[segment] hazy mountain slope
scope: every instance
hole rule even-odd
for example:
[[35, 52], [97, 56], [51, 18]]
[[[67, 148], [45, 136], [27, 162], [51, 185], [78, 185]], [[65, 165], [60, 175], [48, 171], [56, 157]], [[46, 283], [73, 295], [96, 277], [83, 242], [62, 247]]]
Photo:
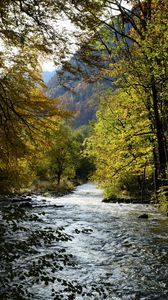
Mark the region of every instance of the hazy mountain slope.
[[75, 124], [77, 127], [87, 123], [91, 120], [95, 118], [95, 113], [99, 104], [102, 95], [104, 90], [108, 88], [111, 84], [110, 82], [105, 80], [92, 83], [84, 80], [74, 80], [69, 76], [71, 76], [68, 72], [62, 76], [64, 76], [64, 85], [60, 85], [60, 79], [59, 74], [56, 73], [50, 80], [48, 83], [48, 88], [47, 95], [52, 98], [59, 97], [61, 101], [63, 107], [75, 111]]

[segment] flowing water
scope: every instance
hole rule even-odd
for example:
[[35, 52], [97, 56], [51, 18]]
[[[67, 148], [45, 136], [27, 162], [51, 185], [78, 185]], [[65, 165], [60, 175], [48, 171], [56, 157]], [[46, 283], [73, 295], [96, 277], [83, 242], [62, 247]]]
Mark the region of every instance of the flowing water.
[[[74, 265], [66, 266], [57, 272], [64, 282], [78, 286], [84, 288], [81, 293], [77, 290], [70, 296], [65, 288], [60, 295], [52, 294], [51, 289], [59, 287], [55, 283], [47, 285], [40, 284], [32, 286], [31, 290], [33, 294], [30, 299], [53, 300], [54, 299], [72, 299], [81, 300], [90, 299], [99, 300], [103, 299], [114, 300], [124, 299], [127, 300], [136, 299], [147, 300], [152, 299], [164, 300], [168, 299], [168, 222], [167, 217], [162, 216], [155, 207], [148, 205], [134, 204], [102, 203], [103, 198], [101, 190], [97, 189], [91, 182], [77, 187], [72, 194], [61, 197], [48, 197], [34, 196], [32, 200], [33, 206], [32, 212], [41, 216], [39, 228], [56, 228], [64, 227], [66, 234], [72, 236], [71, 240], [66, 241], [62, 241], [59, 247], [63, 247], [67, 254], [71, 254]], [[149, 219], [139, 219], [138, 216], [143, 213], [148, 213]], [[54, 242], [50, 247], [50, 252], [55, 250], [59, 246]], [[30, 263], [24, 258], [24, 268]], [[24, 297], [18, 299], [29, 299]]]

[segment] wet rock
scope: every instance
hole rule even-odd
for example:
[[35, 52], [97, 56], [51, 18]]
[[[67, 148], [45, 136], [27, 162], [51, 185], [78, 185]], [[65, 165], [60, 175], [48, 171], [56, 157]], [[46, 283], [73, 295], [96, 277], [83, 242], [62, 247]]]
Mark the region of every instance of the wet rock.
[[139, 214], [138, 218], [143, 219], [148, 219], [149, 216], [147, 216], [149, 215], [145, 213], [140, 215]]
[[44, 204], [46, 205], [35, 205], [36, 208], [51, 208], [49, 207], [58, 209], [60, 208], [63, 208], [64, 206], [65, 205], [61, 205], [49, 204], [50, 205]]
[[23, 194], [26, 195], [24, 196], [30, 197], [34, 194], [36, 193], [28, 192]]
[[88, 228], [84, 228], [83, 230], [82, 228], [82, 233], [89, 234], [93, 232], [93, 230], [89, 228], [87, 229]]
[[24, 202], [20, 204], [19, 207], [20, 208], [32, 208], [32, 204], [29, 202]]
[[117, 201], [117, 199], [115, 198], [104, 198], [102, 201], [102, 202], [107, 203], [116, 203]]
[[61, 205], [51, 204], [52, 205], [47, 205], [44, 207], [48, 207], [59, 208], [57, 209], [62, 208], [65, 206], [63, 205]]
[[158, 222], [160, 220], [156, 218], [155, 218], [151, 220], [153, 221], [151, 222]]
[[30, 197], [26, 197], [25, 200], [30, 202], [31, 200], [32, 202], [32, 198]]
[[128, 204], [150, 204], [151, 202], [151, 200], [149, 199], [144, 199], [144, 200], [136, 198], [122, 198], [116, 197], [118, 198], [113, 197], [111, 198], [104, 198], [102, 201], [102, 202], [107, 203], [116, 203], [123, 204], [121, 203]]

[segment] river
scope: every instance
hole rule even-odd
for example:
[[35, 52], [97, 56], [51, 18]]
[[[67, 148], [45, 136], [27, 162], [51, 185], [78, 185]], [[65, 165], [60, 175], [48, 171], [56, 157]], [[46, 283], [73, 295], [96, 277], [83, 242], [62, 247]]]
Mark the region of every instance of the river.
[[[70, 263], [57, 270], [56, 275], [57, 280], [46, 284], [38, 280], [31, 285], [27, 279], [28, 288], [30, 296], [23, 294], [21, 298], [17, 298], [14, 294], [5, 298], [2, 293], [0, 299], [11, 299], [54, 300], [59, 299], [92, 300], [90, 299], [99, 300], [103, 299], [112, 300], [118, 300], [122, 299], [127, 300], [154, 300], [152, 299], [164, 300], [168, 300], [168, 222], [167, 217], [160, 214], [157, 209], [150, 205], [134, 204], [102, 203], [103, 196], [101, 190], [97, 189], [93, 183], [88, 183], [77, 187], [73, 193], [62, 197], [48, 197], [34, 196], [32, 199], [33, 208], [29, 212], [41, 217], [39, 222], [34, 225], [38, 230], [48, 228], [64, 228], [65, 235], [71, 236], [71, 239], [64, 240], [58, 243], [54, 241], [48, 246], [40, 247], [40, 251], [32, 256], [32, 260], [45, 253], [51, 254], [56, 251], [61, 253], [61, 248], [70, 258]], [[19, 264], [25, 271], [30, 265], [31, 256], [23, 255], [12, 262], [12, 268], [14, 268]], [[149, 219], [139, 219], [138, 216], [143, 213], [148, 213]], [[54, 263], [51, 271], [51, 265], [47, 266], [49, 272], [54, 273]], [[30, 222], [25, 221], [25, 226], [30, 227]], [[5, 277], [3, 271], [1, 275]]]

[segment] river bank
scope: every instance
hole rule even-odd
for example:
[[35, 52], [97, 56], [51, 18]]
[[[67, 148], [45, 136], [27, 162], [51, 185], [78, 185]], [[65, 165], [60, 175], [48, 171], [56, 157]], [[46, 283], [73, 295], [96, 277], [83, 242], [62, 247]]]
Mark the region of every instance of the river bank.
[[75, 188], [78, 184], [76, 182], [76, 185], [71, 183], [72, 184], [68, 183], [69, 184], [57, 185], [48, 187], [48, 186], [44, 188], [45, 187], [40, 187], [36, 188], [34, 187], [29, 189], [29, 191], [23, 192], [3, 193], [1, 194], [0, 192], [0, 202], [3, 201], [22, 202], [31, 202], [32, 198], [39, 196], [44, 197], [61, 197], [69, 194], [73, 192]]
[[104, 198], [102, 201], [102, 202], [107, 203], [118, 203], [133, 204], [154, 204], [154, 201], [150, 199], [146, 199], [130, 198], [122, 198], [118, 197], [116, 198]]

